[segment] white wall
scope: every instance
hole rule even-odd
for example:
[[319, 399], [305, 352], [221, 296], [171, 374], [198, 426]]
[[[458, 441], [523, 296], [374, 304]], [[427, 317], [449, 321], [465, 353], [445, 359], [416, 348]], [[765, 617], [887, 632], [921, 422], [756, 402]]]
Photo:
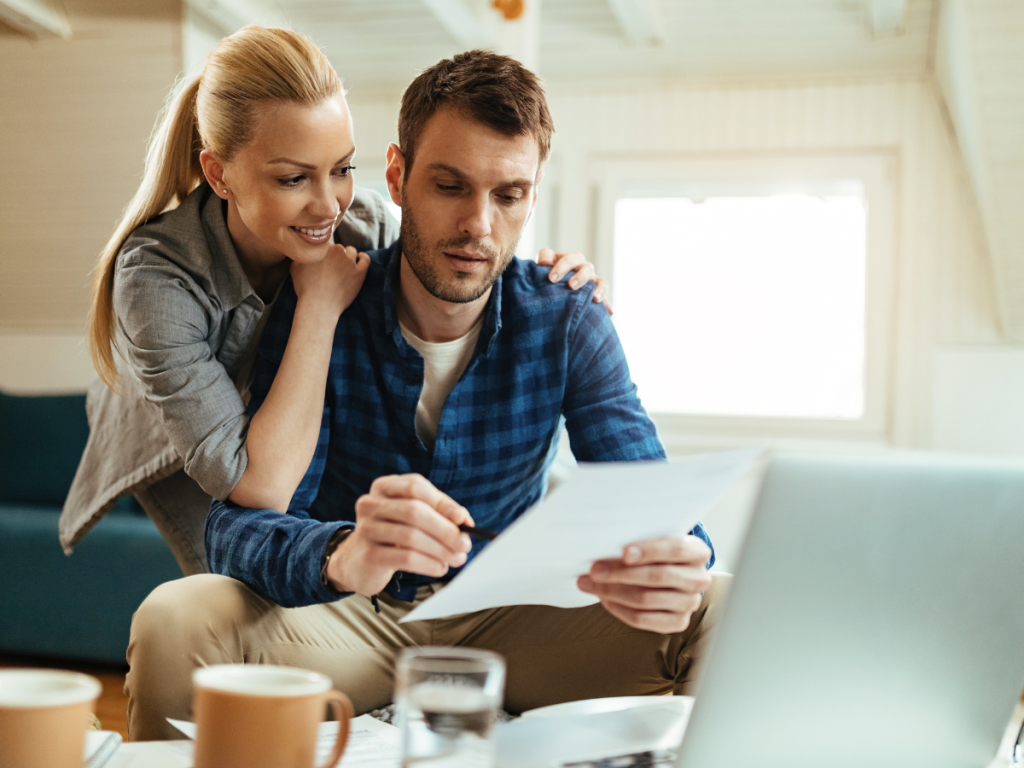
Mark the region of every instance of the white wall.
[[71, 393], [84, 391], [95, 376], [84, 335], [77, 333], [65, 333], [41, 330], [32, 332], [0, 333], [0, 390], [14, 394], [44, 394]]
[[1024, 456], [1024, 347], [1004, 345], [976, 346], [943, 345], [935, 350], [935, 375], [933, 383], [933, 447], [942, 450]]
[[53, 39], [35, 42], [16, 35], [0, 35], [0, 163], [5, 181], [0, 187], [0, 329], [82, 331], [89, 301], [90, 270], [121, 212], [138, 186], [146, 142], [165, 95], [180, 66], [180, 6], [171, 0], [151, 0], [128, 11], [124, 3], [113, 0], [66, 0], [65, 5], [73, 32], [72, 40]]
[[128, 7], [118, 0], [64, 0], [73, 33], [72, 39], [33, 41], [0, 27], [0, 162], [4, 182], [0, 187], [0, 388], [22, 392], [82, 390], [93, 376], [83, 342], [93, 266], [119, 215], [138, 186], [147, 139], [168, 88], [181, 66], [180, 4], [171, 0], [153, 0]]

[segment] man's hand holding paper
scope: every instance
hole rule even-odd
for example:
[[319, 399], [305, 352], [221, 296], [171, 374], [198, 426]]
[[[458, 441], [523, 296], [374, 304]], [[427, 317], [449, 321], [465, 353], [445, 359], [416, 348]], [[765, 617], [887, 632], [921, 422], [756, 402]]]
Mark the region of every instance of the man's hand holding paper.
[[631, 627], [666, 634], [681, 632], [688, 626], [691, 615], [700, 607], [702, 592], [711, 585], [711, 577], [706, 568], [712, 550], [702, 541], [693, 535], [682, 538], [667, 537], [631, 544], [625, 547], [621, 558], [599, 560], [592, 565], [589, 572], [576, 580], [581, 591], [597, 596], [607, 611]]

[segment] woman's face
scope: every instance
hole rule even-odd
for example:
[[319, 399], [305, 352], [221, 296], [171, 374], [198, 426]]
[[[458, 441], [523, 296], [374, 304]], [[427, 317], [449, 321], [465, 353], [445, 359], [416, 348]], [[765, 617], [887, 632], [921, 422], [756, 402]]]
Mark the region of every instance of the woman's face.
[[351, 203], [353, 195], [352, 162], [355, 154], [351, 118], [344, 97], [340, 95], [312, 107], [289, 103], [268, 104], [260, 110], [254, 138], [230, 161], [221, 165], [221, 184], [207, 169], [207, 174], [216, 193], [228, 201], [228, 228], [240, 257], [254, 266], [271, 266], [287, 258], [300, 263], [317, 262], [325, 257], [335, 227]]

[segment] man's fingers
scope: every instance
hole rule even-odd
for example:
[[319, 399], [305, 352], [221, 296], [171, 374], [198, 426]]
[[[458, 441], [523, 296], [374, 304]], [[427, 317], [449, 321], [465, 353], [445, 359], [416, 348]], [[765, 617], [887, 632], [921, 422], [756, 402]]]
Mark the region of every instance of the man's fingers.
[[595, 595], [605, 601], [616, 603], [633, 609], [649, 611], [667, 611], [679, 613], [688, 613], [698, 609], [702, 598], [699, 593], [685, 594], [672, 589], [654, 589], [622, 584], [595, 583], [587, 576], [582, 576], [578, 584], [582, 590]]
[[472, 524], [472, 519], [467, 510], [437, 488], [420, 474], [412, 473], [404, 475], [394, 475], [381, 477], [374, 481], [371, 487], [371, 494], [378, 494], [391, 498], [419, 499], [448, 519], [456, 526], [463, 523]]
[[542, 248], [539, 252], [537, 261], [540, 266], [550, 266], [554, 264], [554, 260], [555, 252], [550, 248]]
[[373, 543], [411, 550], [452, 567], [458, 567], [466, 563], [466, 552], [455, 552], [420, 529], [385, 520], [375, 520], [369, 525], [365, 526], [367, 536]]
[[392, 548], [381, 548], [379, 564], [395, 572], [400, 571], [422, 575], [435, 578], [442, 578], [448, 571], [448, 566], [444, 563], [415, 551], [396, 547]]
[[454, 523], [421, 500], [401, 497], [393, 498], [371, 493], [361, 497], [356, 501], [355, 509], [358, 524], [371, 524], [378, 521], [385, 521], [417, 529], [432, 537], [452, 553], [470, 551], [471, 545], [468, 535], [461, 533]]
[[631, 566], [659, 563], [670, 564], [705, 565], [711, 557], [711, 550], [702, 540], [691, 535], [681, 538], [667, 537], [630, 544], [624, 548], [622, 562]]
[[387, 499], [380, 502], [375, 510], [374, 518], [417, 529], [430, 536], [452, 552], [468, 552], [471, 547], [471, 543], [467, 534], [461, 533], [457, 527], [424, 503], [417, 500], [407, 499]]
[[597, 584], [620, 584], [654, 588], [670, 589], [687, 592], [702, 592], [710, 587], [711, 577], [703, 565], [689, 566], [659, 564], [646, 566], [626, 566], [620, 561], [598, 561], [592, 565], [589, 575]]

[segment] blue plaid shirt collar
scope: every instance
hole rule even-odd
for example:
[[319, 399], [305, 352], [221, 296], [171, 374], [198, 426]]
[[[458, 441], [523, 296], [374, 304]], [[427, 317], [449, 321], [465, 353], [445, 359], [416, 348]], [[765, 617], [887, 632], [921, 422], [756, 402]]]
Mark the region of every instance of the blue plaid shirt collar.
[[[403, 357], [419, 356], [419, 353], [408, 344], [402, 335], [397, 315], [397, 292], [400, 285], [400, 270], [403, 254], [400, 239], [382, 252], [382, 258], [386, 263], [386, 274], [382, 289], [384, 321], [387, 335], [392, 338]], [[501, 313], [502, 277], [500, 275], [491, 287], [491, 292], [486, 305], [484, 321], [474, 358], [483, 349], [483, 355], [490, 355], [502, 326]]]

